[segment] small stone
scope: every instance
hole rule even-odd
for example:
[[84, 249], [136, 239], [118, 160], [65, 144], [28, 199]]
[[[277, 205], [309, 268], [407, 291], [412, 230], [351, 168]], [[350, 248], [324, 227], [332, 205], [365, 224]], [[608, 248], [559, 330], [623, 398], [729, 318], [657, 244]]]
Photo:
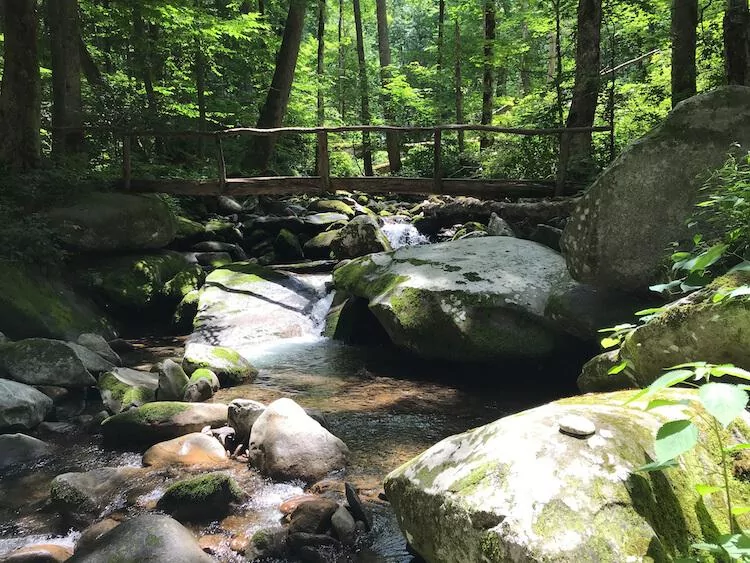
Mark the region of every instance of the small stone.
[[349, 483], [345, 483], [345, 492], [348, 505], [349, 505], [349, 509], [356, 521], [363, 522], [365, 526], [365, 530], [369, 532], [372, 528], [372, 519], [369, 513], [365, 508], [354, 486]]
[[355, 543], [356, 533], [356, 523], [354, 518], [346, 507], [340, 506], [333, 515], [331, 519], [331, 525], [335, 535], [340, 541], [346, 545], [352, 545]]
[[578, 438], [587, 438], [596, 433], [596, 427], [592, 421], [580, 415], [566, 415], [558, 421], [559, 429], [561, 433]]

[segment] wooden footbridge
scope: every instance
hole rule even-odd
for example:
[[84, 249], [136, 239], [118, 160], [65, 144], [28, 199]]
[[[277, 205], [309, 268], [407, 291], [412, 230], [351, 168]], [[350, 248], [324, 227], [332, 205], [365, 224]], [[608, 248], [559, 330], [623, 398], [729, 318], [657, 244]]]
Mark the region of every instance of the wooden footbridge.
[[[381, 125], [361, 125], [307, 128], [303, 127], [288, 127], [272, 129], [235, 128], [213, 131], [132, 131], [122, 134], [123, 188], [130, 191], [200, 196], [217, 195], [238, 196], [301, 193], [324, 193], [339, 190], [354, 190], [369, 193], [468, 195], [491, 199], [563, 195], [569, 187], [566, 178], [569, 139], [573, 134], [612, 131], [610, 127], [531, 129], [462, 124], [427, 127], [401, 127]], [[484, 134], [505, 134], [527, 136], [556, 136], [560, 143], [560, 156], [556, 180], [446, 178], [443, 173], [442, 154], [443, 132], [465, 133], [469, 131], [480, 132]], [[432, 135], [434, 171], [432, 178], [386, 176], [332, 177], [330, 165], [329, 135], [352, 132]], [[228, 177], [223, 144], [227, 138], [242, 136], [276, 136], [289, 134], [315, 135], [317, 139], [317, 170], [314, 176]], [[142, 179], [133, 176], [132, 147], [139, 137], [165, 138], [174, 137], [213, 139], [216, 155], [216, 178], [199, 180], [174, 178], [154, 179]]]

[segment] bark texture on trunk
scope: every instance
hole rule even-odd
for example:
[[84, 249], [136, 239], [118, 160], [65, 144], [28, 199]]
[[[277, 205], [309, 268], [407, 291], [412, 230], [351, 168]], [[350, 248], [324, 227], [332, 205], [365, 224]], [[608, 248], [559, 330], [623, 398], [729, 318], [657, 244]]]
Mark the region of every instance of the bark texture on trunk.
[[21, 171], [37, 167], [40, 163], [41, 85], [37, 44], [37, 33], [38, 29], [36, 0], [3, 0], [0, 4], [4, 24], [4, 63], [0, 99], [0, 164], [12, 170]]
[[680, 102], [696, 94], [696, 50], [698, 15], [698, 0], [672, 0], [671, 34], [672, 43], [671, 74], [672, 106], [676, 106]]
[[[291, 0], [285, 26], [281, 44], [277, 57], [275, 69], [271, 84], [257, 123], [257, 128], [273, 128], [281, 126], [286, 112], [293, 83], [298, 56], [303, 32], [306, 7], [306, 0]], [[257, 137], [255, 145], [255, 152], [252, 162], [254, 167], [265, 170], [268, 166], [276, 141], [276, 137]]]
[[[379, 54], [381, 83], [383, 90], [383, 100], [384, 116], [387, 124], [393, 124], [394, 116], [391, 101], [385, 90], [390, 77], [391, 56], [387, 22], [387, 9], [385, 0], [376, 0], [376, 8]], [[386, 132], [386, 144], [390, 168], [391, 172], [397, 172], [401, 169], [401, 165], [398, 134], [393, 132]]]
[[317, 125], [323, 125], [325, 118], [324, 96], [323, 87], [324, 70], [325, 38], [325, 30], [326, 8], [325, 0], [318, 0], [318, 18], [317, 37], [318, 41], [317, 52], [317, 66], [316, 71], [318, 83], [317, 86]]
[[[454, 24], [454, 36], [455, 66], [454, 70], [455, 92], [455, 102], [456, 124], [462, 124], [464, 120], [463, 109], [463, 103], [461, 49], [461, 34], [459, 21], [456, 17]], [[458, 148], [461, 154], [464, 150], [464, 142], [465, 136], [463, 131], [458, 131]]]
[[744, 85], [750, 85], [750, 12], [748, 8], [748, 0], [727, 0], [727, 6], [724, 19], [724, 40], [726, 75], [729, 84]]
[[[598, 99], [600, 80], [600, 38], [602, 18], [601, 0], [579, 0], [577, 37], [575, 82], [572, 100], [567, 121], [567, 127], [593, 127]], [[586, 176], [592, 169], [592, 133], [566, 135], [569, 146], [569, 166], [573, 176]]]
[[[494, 90], [494, 47], [496, 23], [496, 13], [494, 0], [485, 0], [484, 5], [484, 43], [483, 54], [484, 58], [483, 69], [483, 92], [482, 101], [481, 124], [487, 125], [491, 125], [493, 112]], [[486, 148], [491, 144], [489, 136], [483, 135], [480, 142], [480, 148]]]
[[[361, 11], [359, 0], [353, 0], [354, 15], [356, 32], [356, 42], [358, 59], [359, 75], [359, 84], [361, 103], [361, 114], [362, 124], [369, 124], [371, 120], [369, 105], [369, 91], [364, 48]], [[374, 176], [370, 138], [369, 132], [362, 132], [363, 149], [364, 171], [366, 176]]]
[[47, 2], [47, 17], [50, 35], [52, 70], [52, 145], [54, 158], [63, 158], [68, 154], [82, 152], [84, 143], [81, 86], [80, 30], [77, 0], [56, 0]]

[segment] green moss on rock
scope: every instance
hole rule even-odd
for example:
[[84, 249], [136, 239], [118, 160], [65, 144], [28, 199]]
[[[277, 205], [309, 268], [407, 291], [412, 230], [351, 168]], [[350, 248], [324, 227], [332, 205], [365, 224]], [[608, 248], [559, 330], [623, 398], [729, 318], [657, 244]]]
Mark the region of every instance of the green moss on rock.
[[181, 481], [171, 485], [157, 503], [156, 508], [170, 514], [178, 520], [194, 520], [205, 521], [223, 517], [227, 515], [232, 503], [239, 502], [244, 499], [245, 495], [236, 482], [229, 475], [222, 473], [213, 473]]

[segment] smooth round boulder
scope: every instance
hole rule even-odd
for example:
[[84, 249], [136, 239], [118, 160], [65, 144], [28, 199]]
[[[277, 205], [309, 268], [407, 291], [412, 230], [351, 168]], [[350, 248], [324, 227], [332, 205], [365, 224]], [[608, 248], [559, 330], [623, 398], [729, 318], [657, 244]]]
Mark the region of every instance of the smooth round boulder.
[[107, 341], [101, 335], [90, 333], [85, 333], [80, 335], [76, 343], [96, 353], [103, 358], [116, 366], [121, 366], [122, 362], [119, 356], [111, 347]]
[[96, 541], [77, 551], [68, 563], [110, 563], [114, 561], [122, 563], [215, 563], [214, 559], [202, 551], [193, 535], [177, 521], [167, 516], [148, 514], [139, 516], [125, 522], [103, 535]]
[[222, 386], [234, 386], [253, 379], [258, 374], [258, 370], [237, 352], [230, 348], [190, 342], [186, 346], [182, 366], [187, 374], [192, 375], [196, 370], [203, 368], [211, 370], [218, 378]]
[[[3, 345], [0, 349], [0, 372], [4, 372], [11, 379], [29, 385], [47, 385], [65, 387], [90, 387], [95, 385], [96, 381], [90, 372], [86, 368], [78, 352], [67, 343], [55, 340], [39, 338], [33, 338]], [[96, 356], [93, 352], [88, 351], [91, 355]]]
[[251, 465], [270, 477], [280, 480], [300, 479], [307, 482], [317, 481], [331, 472], [344, 468], [349, 451], [345, 443], [329, 432], [306, 413], [304, 409], [292, 400], [285, 398], [272, 402], [252, 426], [248, 455]]
[[327, 532], [331, 526], [331, 519], [333, 515], [340, 506], [334, 501], [326, 498], [320, 497], [320, 498], [301, 503], [294, 509], [290, 516], [289, 534], [301, 532], [315, 534], [321, 534]]
[[340, 260], [360, 257], [369, 254], [389, 251], [393, 248], [375, 219], [367, 215], [361, 215], [351, 220], [346, 226], [337, 231], [337, 236], [331, 241], [331, 251], [334, 258]]
[[227, 419], [227, 405], [215, 403], [152, 402], [110, 417], [102, 423], [101, 428], [105, 441], [115, 444], [145, 444], [150, 445], [200, 431], [206, 426], [217, 428], [225, 426]]
[[15, 465], [37, 460], [51, 454], [51, 447], [48, 443], [33, 437], [18, 433], [15, 434], [4, 434], [0, 435], [0, 469], [16, 466]]
[[158, 376], [158, 386], [156, 392], [156, 397], [157, 401], [182, 401], [185, 389], [189, 383], [189, 379], [182, 367], [170, 358], [157, 364], [154, 369]]
[[158, 386], [158, 375], [154, 373], [138, 371], [127, 368], [116, 368], [99, 376], [97, 387], [104, 404], [111, 413], [116, 414], [134, 407], [139, 407], [145, 404], [156, 400], [156, 390]]
[[73, 555], [73, 551], [66, 546], [54, 544], [36, 544], [19, 548], [3, 558], [1, 563], [62, 563], [68, 560]]
[[157, 503], [156, 508], [170, 514], [179, 521], [208, 521], [225, 517], [229, 512], [232, 504], [241, 502], [246, 496], [234, 480], [229, 475], [222, 473], [213, 473], [180, 481], [168, 487], [164, 494]]
[[225, 465], [228, 460], [226, 451], [220, 442], [216, 439], [200, 432], [196, 432], [170, 440], [156, 444], [145, 452], [143, 458], [143, 465], [154, 467], [181, 465], [190, 466], [213, 467]]
[[15, 430], [29, 430], [39, 425], [53, 408], [53, 401], [45, 394], [27, 385], [5, 379], [0, 379], [0, 431], [5, 432]]

